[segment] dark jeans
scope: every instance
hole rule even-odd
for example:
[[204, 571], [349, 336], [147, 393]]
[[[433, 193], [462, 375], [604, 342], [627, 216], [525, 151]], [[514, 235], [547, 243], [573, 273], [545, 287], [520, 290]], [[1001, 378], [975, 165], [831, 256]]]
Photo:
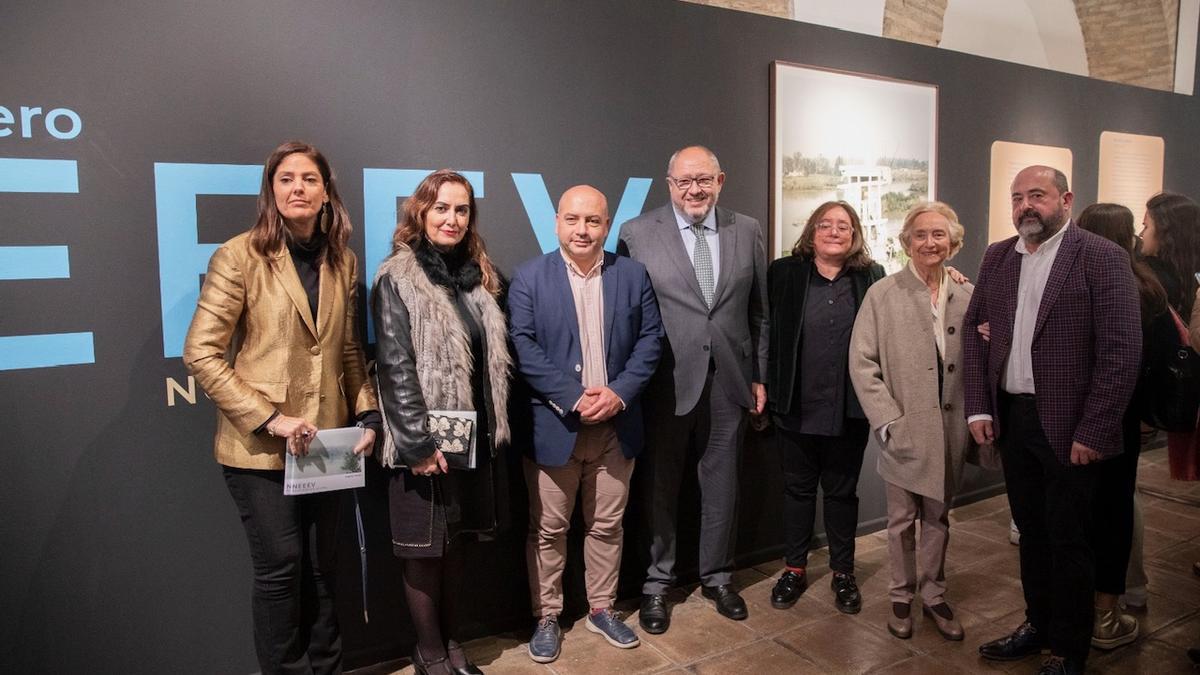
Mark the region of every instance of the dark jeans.
[[225, 481], [238, 509], [248, 540], [254, 571], [252, 606], [256, 653], [263, 674], [288, 673], [341, 673], [341, 641], [334, 603], [336, 536], [340, 496], [337, 492], [298, 496], [283, 496], [283, 471], [241, 469], [223, 466]]
[[1094, 558], [1089, 535], [1092, 518], [1091, 508], [1099, 474], [1100, 464], [1068, 466], [1059, 462], [1046, 437], [1032, 396], [1014, 396], [1002, 393], [1000, 397], [1000, 417], [1005, 423], [997, 440], [1002, 454], [1005, 479], [1012, 516], [1020, 532], [1020, 565], [1027, 620], [1040, 632], [1048, 636], [1050, 647], [1054, 655], [1085, 661], [1089, 652], [1093, 623]]
[[814, 529], [818, 482], [823, 493], [825, 531], [829, 545], [831, 570], [848, 574], [854, 572], [854, 552], [859, 500], [856, 491], [870, 427], [866, 420], [846, 419], [841, 436], [824, 436], [799, 433], [778, 427], [778, 445], [784, 480], [784, 508], [785, 562], [790, 567], [805, 567]]
[[1134, 496], [1141, 442], [1139, 417], [1131, 405], [1122, 422], [1123, 454], [1100, 463], [1096, 498], [1093, 510], [1093, 533], [1092, 537], [1095, 559], [1095, 591], [1116, 595], [1126, 591], [1126, 578], [1132, 546], [1134, 517]]

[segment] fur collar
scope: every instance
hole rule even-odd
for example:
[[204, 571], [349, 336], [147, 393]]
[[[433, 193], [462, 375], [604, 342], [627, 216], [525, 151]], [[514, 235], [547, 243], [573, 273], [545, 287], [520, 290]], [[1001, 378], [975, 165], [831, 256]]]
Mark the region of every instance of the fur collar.
[[478, 262], [469, 258], [464, 246], [458, 246], [447, 252], [440, 251], [430, 244], [423, 237], [413, 251], [418, 263], [433, 283], [446, 288], [469, 291], [478, 286], [482, 280], [482, 272]]

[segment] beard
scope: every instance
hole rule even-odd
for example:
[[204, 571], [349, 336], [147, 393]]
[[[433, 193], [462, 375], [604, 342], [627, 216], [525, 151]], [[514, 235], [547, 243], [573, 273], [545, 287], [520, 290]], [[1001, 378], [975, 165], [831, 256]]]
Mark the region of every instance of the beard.
[[1060, 208], [1048, 216], [1044, 217], [1035, 210], [1029, 209], [1022, 213], [1017, 224], [1018, 233], [1022, 239], [1035, 244], [1039, 244], [1047, 240], [1060, 230], [1066, 220], [1065, 209]]
[[701, 222], [706, 218], [715, 205], [715, 200], [710, 196], [701, 203], [682, 201], [682, 210], [684, 214], [694, 222]]

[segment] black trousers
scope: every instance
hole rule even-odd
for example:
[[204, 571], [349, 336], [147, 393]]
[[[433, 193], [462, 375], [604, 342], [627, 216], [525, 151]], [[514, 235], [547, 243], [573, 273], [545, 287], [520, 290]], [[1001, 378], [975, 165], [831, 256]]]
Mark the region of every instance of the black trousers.
[[866, 420], [846, 419], [841, 436], [827, 436], [804, 434], [777, 427], [778, 446], [784, 478], [784, 508], [785, 562], [790, 567], [806, 567], [815, 523], [817, 489], [819, 484], [823, 493], [824, 524], [830, 552], [830, 567], [832, 571], [852, 574], [854, 570], [854, 552], [859, 500], [856, 493], [870, 427]]
[[732, 582], [734, 533], [741, 445], [748, 413], [725, 390], [711, 367], [705, 387], [696, 406], [687, 415], [674, 415], [674, 399], [670, 396], [654, 396], [645, 398], [647, 451], [638, 458], [643, 502], [649, 505], [650, 561], [642, 591], [647, 594], [665, 593], [676, 581], [677, 527], [683, 476], [694, 461], [700, 490], [699, 573], [701, 583], [707, 586], [725, 585]]
[[255, 646], [262, 674], [320, 673], [340, 673], [342, 669], [341, 640], [334, 604], [336, 537], [340, 496], [337, 492], [285, 497], [283, 493], [283, 471], [241, 469], [223, 466], [224, 479], [238, 509], [247, 536], [254, 572], [252, 603]]
[[1132, 547], [1134, 515], [1134, 496], [1141, 445], [1139, 417], [1132, 404], [1122, 420], [1123, 454], [1099, 464], [1099, 474], [1094, 507], [1092, 539], [1095, 558], [1095, 591], [1117, 595], [1123, 594], [1126, 589], [1126, 576]]
[[1027, 619], [1038, 631], [1047, 636], [1053, 655], [1086, 661], [1093, 626], [1094, 558], [1089, 534], [1092, 520], [1091, 508], [1099, 475], [1100, 464], [1068, 466], [1058, 460], [1046, 437], [1032, 395], [1000, 395], [1000, 413], [1005, 425], [997, 439], [1002, 454], [1007, 491], [1012, 515], [1020, 531], [1020, 565]]

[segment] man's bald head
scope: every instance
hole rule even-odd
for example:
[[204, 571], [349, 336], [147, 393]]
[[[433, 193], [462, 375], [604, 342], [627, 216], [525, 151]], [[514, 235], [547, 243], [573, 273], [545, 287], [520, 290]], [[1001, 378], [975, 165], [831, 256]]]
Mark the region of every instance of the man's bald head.
[[587, 185], [578, 185], [566, 190], [560, 198], [556, 218], [556, 232], [562, 250], [585, 275], [598, 262], [611, 225], [606, 198], [599, 190]]
[[558, 212], [562, 213], [566, 205], [573, 203], [578, 200], [585, 202], [598, 200], [599, 206], [606, 218], [608, 214], [606, 197], [597, 189], [589, 185], [576, 185], [565, 191], [560, 198], [558, 205]]

